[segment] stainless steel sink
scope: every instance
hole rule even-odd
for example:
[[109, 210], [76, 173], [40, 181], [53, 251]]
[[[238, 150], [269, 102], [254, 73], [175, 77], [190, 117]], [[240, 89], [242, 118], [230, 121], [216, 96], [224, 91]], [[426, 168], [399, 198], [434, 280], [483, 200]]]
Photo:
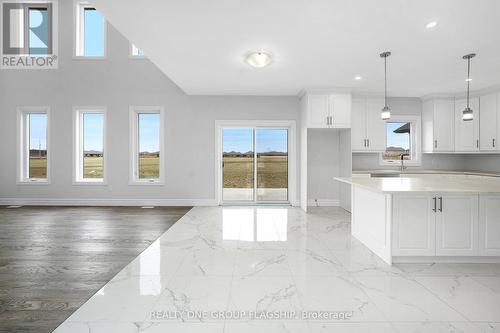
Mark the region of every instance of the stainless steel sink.
[[370, 177], [375, 178], [391, 178], [400, 177], [401, 175], [400, 173], [394, 172], [378, 172], [376, 173], [370, 173]]

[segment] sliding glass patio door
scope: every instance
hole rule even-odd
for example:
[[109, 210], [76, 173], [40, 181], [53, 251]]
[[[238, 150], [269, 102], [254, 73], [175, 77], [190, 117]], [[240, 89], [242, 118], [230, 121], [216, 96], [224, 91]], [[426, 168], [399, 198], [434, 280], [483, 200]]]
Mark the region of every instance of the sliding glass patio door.
[[246, 128], [222, 128], [222, 199], [224, 203], [279, 203], [288, 202], [288, 128], [271, 128], [250, 127]]

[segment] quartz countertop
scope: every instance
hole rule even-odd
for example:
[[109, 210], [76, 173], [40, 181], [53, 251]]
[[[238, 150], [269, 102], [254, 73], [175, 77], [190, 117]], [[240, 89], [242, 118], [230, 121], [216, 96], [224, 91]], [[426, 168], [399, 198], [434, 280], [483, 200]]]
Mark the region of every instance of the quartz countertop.
[[340, 182], [362, 187], [370, 190], [383, 193], [426, 192], [446, 192], [469, 193], [500, 193], [500, 179], [474, 179], [442, 178], [412, 177], [403, 177], [386, 178], [358, 177], [335, 177], [334, 179]]
[[355, 174], [366, 174], [377, 173], [381, 174], [386, 173], [401, 173], [402, 175], [407, 174], [440, 174], [461, 175], [471, 175], [493, 177], [500, 177], [500, 173], [496, 172], [492, 172], [461, 170], [421, 170], [423, 169], [417, 170], [407, 169], [402, 172], [396, 169], [386, 169], [382, 170], [353, 170], [352, 173]]

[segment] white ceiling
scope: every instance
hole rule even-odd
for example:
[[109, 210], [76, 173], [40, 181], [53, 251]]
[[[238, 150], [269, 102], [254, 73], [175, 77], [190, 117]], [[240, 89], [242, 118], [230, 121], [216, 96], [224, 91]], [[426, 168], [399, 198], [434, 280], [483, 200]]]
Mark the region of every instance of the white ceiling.
[[[156, 65], [188, 94], [297, 95], [303, 88], [352, 87], [354, 91], [379, 92], [383, 90], [383, 62], [378, 53], [389, 49], [393, 54], [388, 60], [389, 82], [389, 96], [420, 96], [432, 94], [461, 92], [465, 89], [466, 64], [462, 57], [466, 53], [475, 52], [479, 54], [472, 62], [472, 89], [480, 89], [500, 84], [500, 0], [240, 0], [150, 0], [146, 1], [128, 0], [95, 0], [95, 5], [114, 26], [143, 50]], [[275, 58], [273, 65], [263, 69], [253, 69], [242, 61], [246, 51], [261, 49], [271, 52]], [[436, 21], [440, 24], [431, 31], [424, 26], [430, 21]], [[356, 74], [364, 78], [360, 81], [353, 80]]]

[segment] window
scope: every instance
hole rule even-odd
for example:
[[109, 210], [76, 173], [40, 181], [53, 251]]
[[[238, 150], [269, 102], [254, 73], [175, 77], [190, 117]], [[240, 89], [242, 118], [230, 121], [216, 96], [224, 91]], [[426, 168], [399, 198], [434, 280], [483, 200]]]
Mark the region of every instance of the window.
[[49, 109], [46, 107], [22, 108], [18, 109], [19, 137], [19, 142], [18, 149], [19, 153], [18, 176], [18, 182], [41, 183], [47, 183], [49, 178], [49, 151], [48, 149]]
[[53, 10], [52, 3], [3, 3], [3, 9], [7, 14], [4, 15], [6, 21], [4, 25], [9, 32], [5, 34], [6, 40], [4, 47], [4, 54], [30, 55], [48, 55], [53, 53], [52, 36], [53, 36], [52, 11]]
[[74, 178], [76, 183], [88, 183], [103, 184], [105, 180], [105, 159], [105, 136], [106, 114], [104, 108], [92, 108], [86, 109], [78, 107], [75, 111], [75, 138], [74, 142], [75, 162], [75, 169]]
[[163, 161], [164, 157], [163, 150], [163, 108], [159, 107], [131, 107], [130, 115], [131, 137], [131, 156], [131, 184], [163, 184]]
[[77, 2], [76, 7], [76, 57], [83, 57], [104, 58], [106, 55], [106, 33], [105, 29], [106, 25], [104, 18], [95, 8], [86, 2]]
[[131, 43], [130, 46], [131, 57], [136, 58], [144, 58], [145, 56], [144, 52], [140, 49], [135, 46], [135, 45]]
[[390, 120], [386, 122], [386, 150], [381, 155], [381, 164], [399, 164], [402, 155], [406, 165], [420, 165], [421, 161], [421, 150], [419, 141], [421, 137], [420, 124], [420, 117], [416, 116], [392, 116]]

